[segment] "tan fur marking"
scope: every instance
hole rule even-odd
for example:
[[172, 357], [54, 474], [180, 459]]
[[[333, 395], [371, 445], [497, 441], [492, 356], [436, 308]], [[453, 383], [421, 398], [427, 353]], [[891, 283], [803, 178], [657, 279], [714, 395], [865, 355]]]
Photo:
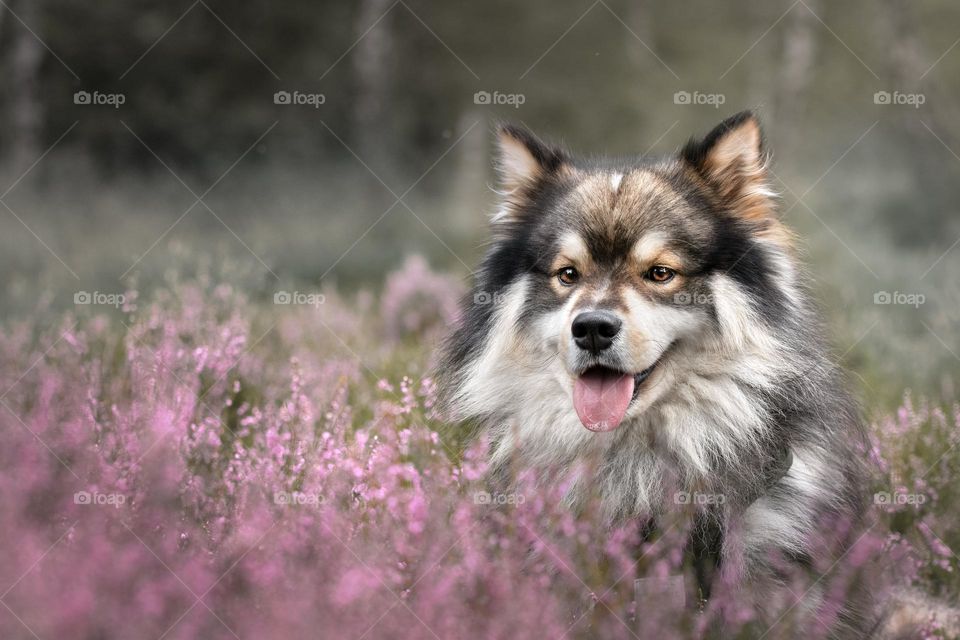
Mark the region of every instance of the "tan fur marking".
[[635, 170], [625, 175], [620, 186], [620, 195], [617, 201], [614, 216], [618, 219], [623, 220], [641, 213], [656, 199], [664, 198], [673, 199], [675, 196], [669, 184], [661, 177], [651, 172], [643, 170]]
[[708, 173], [719, 176], [737, 165], [743, 165], [746, 170], [763, 168], [760, 153], [761, 136], [759, 127], [755, 120], [750, 119], [745, 121], [736, 128], [726, 133], [711, 150], [705, 161], [705, 168]]
[[611, 191], [608, 176], [603, 174], [591, 174], [583, 177], [573, 192], [574, 206], [588, 219], [591, 224], [601, 228], [608, 227], [612, 221], [611, 213], [616, 195]]
[[531, 182], [541, 175], [540, 165], [524, 144], [520, 141], [505, 133], [500, 133], [498, 137], [501, 151], [500, 169], [504, 186], [511, 190], [521, 187], [525, 182]]
[[661, 233], [651, 232], [644, 235], [637, 240], [632, 249], [631, 254], [634, 260], [639, 264], [644, 264], [649, 262], [664, 251], [668, 239]]
[[551, 269], [557, 271], [567, 266], [573, 266], [582, 274], [587, 274], [593, 266], [592, 261], [592, 257], [583, 239], [576, 232], [568, 232], [559, 240], [559, 250], [551, 264]]
[[616, 191], [611, 189], [610, 173], [599, 173], [582, 176], [572, 195], [570, 206], [595, 230], [613, 235], [616, 226], [626, 224], [632, 227], [644, 213], [652, 208], [653, 203], [666, 201], [667, 205], [672, 201], [678, 200], [678, 196], [664, 179], [652, 172], [640, 169], [625, 173], [620, 180]]
[[656, 265], [665, 266], [679, 272], [683, 272], [683, 261], [679, 255], [667, 248], [667, 239], [661, 234], [654, 232], [643, 235], [635, 244], [631, 252], [630, 257], [639, 271], [644, 272], [651, 267]]
[[[594, 269], [593, 259], [584, 241], [577, 233], [569, 231], [559, 239], [559, 251], [551, 263], [551, 271], [555, 273], [568, 266], [574, 267], [583, 276], [588, 276]], [[562, 294], [567, 293], [570, 289], [560, 284], [555, 277], [552, 284], [556, 290]]]
[[795, 242], [795, 237], [776, 216], [773, 200], [774, 195], [767, 183], [766, 160], [761, 153], [761, 134], [757, 120], [749, 119], [724, 135], [708, 153], [703, 166], [707, 178], [725, 201], [730, 209], [740, 218], [754, 225], [756, 234], [792, 252]]
[[[544, 168], [523, 142], [513, 136], [507, 131], [501, 130], [498, 135], [499, 158], [497, 168], [500, 179], [500, 193], [502, 200], [500, 208], [493, 218], [495, 237], [497, 234], [496, 223], [505, 222], [515, 218], [528, 201], [530, 187], [546, 177]], [[577, 177], [576, 168], [565, 162], [552, 171], [551, 178], [558, 180], [571, 180]]]

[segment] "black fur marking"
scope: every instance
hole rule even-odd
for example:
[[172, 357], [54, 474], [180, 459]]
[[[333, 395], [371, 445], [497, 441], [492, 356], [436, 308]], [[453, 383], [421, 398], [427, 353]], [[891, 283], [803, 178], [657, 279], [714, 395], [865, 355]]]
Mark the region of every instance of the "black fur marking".
[[776, 324], [778, 318], [783, 317], [786, 311], [786, 301], [782, 292], [772, 281], [769, 261], [766, 249], [751, 236], [742, 223], [727, 217], [719, 217], [716, 229], [717, 235], [705, 260], [706, 268], [712, 272], [723, 272], [729, 275], [749, 292], [755, 305], [765, 319], [772, 325]]
[[706, 600], [710, 598], [712, 584], [721, 563], [724, 535], [721, 516], [713, 510], [707, 510], [696, 515], [694, 526], [688, 539], [685, 551], [692, 564], [699, 592], [699, 600]]

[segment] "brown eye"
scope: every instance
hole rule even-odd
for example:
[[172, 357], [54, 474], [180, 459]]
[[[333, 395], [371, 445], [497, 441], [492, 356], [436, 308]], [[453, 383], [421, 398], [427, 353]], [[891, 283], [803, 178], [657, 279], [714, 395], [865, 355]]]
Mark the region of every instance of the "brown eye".
[[574, 267], [566, 267], [559, 270], [556, 275], [560, 283], [565, 286], [573, 286], [580, 278], [580, 274]]
[[676, 274], [677, 273], [670, 268], [658, 265], [651, 268], [646, 275], [647, 279], [657, 283], [666, 283], [673, 279]]

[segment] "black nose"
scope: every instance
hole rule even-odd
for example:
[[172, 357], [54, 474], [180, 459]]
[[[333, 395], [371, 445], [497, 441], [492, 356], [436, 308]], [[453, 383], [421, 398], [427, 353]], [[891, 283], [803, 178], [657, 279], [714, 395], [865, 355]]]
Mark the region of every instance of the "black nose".
[[605, 311], [590, 311], [578, 314], [573, 321], [571, 329], [575, 344], [580, 348], [596, 354], [606, 349], [612, 345], [614, 338], [619, 332], [623, 322], [612, 313]]

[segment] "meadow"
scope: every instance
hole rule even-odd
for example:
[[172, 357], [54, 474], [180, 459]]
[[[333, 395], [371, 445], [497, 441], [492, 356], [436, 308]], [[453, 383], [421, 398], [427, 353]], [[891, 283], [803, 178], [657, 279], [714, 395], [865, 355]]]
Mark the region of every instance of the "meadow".
[[[776, 626], [763, 625], [731, 597], [719, 596], [697, 606], [674, 580], [684, 572], [681, 525], [639, 545], [636, 525], [609, 530], [590, 512], [575, 516], [558, 505], [563, 487], [541, 486], [529, 475], [512, 495], [491, 493], [484, 479], [486, 442], [438, 413], [432, 371], [438, 343], [456, 320], [463, 279], [435, 270], [415, 255], [371, 289], [254, 289], [229, 267], [201, 266], [187, 274], [172, 274], [142, 295], [134, 287], [109, 295], [92, 293], [64, 309], [41, 297], [32, 313], [7, 321], [0, 332], [0, 466], [0, 576], [0, 636], [7, 638], [489, 638], [688, 637], [722, 629], [721, 637], [779, 637], [790, 631], [796, 611], [789, 602]], [[960, 590], [957, 523], [960, 405], [906, 393], [896, 409], [871, 418], [868, 457], [875, 475], [871, 526], [837, 567], [820, 584], [829, 594], [822, 616], [830, 620], [855, 574], [877, 569], [898, 585], [914, 585], [954, 603]], [[797, 576], [798, 597], [817, 582], [812, 576]], [[932, 619], [926, 637], [943, 637]]]
[[[951, 605], [960, 601], [960, 393], [960, 203], [959, 6], [946, 0], [826, 3], [822, 0], [767, 2], [436, 2], [431, 0], [107, 2], [13, 0], [0, 7], [0, 359], [0, 639], [527, 638], [819, 637], [824, 629], [803, 627], [797, 603], [811, 588], [826, 594], [819, 618], [831, 623], [856, 582], [915, 588]], [[774, 624], [758, 620], [734, 590], [722, 588], [704, 603], [686, 579], [687, 504], [649, 538], [635, 521], [610, 530], [591, 510], [575, 515], [559, 504], [564, 488], [527, 474], [511, 493], [498, 493], [487, 479], [484, 435], [440, 413], [434, 376], [437, 355], [489, 235], [485, 222], [498, 205], [492, 133], [496, 122], [517, 122], [578, 153], [633, 158], [675, 153], [689, 139], [746, 107], [759, 111], [772, 157], [769, 179], [828, 328], [832, 355], [847, 373], [870, 433], [862, 454], [873, 472], [867, 521], [847, 554], [824, 552], [810, 571], [790, 575], [792, 593]], [[951, 636], [931, 617], [925, 637]], [[841, 532], [846, 523], [816, 523], [823, 532]]]

